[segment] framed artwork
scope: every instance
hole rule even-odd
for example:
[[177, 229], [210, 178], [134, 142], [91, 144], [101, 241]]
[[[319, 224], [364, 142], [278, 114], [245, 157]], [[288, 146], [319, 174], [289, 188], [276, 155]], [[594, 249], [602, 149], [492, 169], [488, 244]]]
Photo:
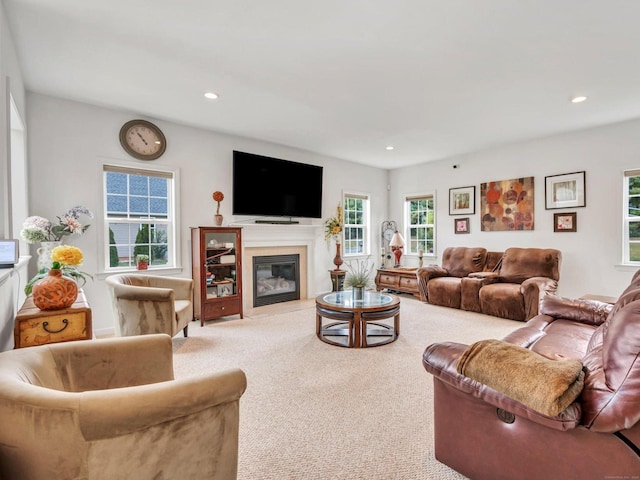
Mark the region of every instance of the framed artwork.
[[457, 234], [466, 234], [470, 233], [470, 231], [469, 218], [458, 218], [454, 219], [454, 233]]
[[216, 285], [217, 287], [217, 296], [220, 297], [224, 297], [229, 296], [233, 294], [233, 283], [231, 282], [223, 282]]
[[481, 208], [481, 231], [525, 231], [534, 230], [534, 177], [524, 177], [515, 179], [494, 181], [481, 184], [480, 190]]
[[570, 173], [545, 177], [545, 209], [555, 209], [581, 207], [586, 207], [585, 178], [585, 171]]
[[448, 190], [450, 195], [449, 202], [449, 215], [475, 214], [475, 186], [470, 186], [468, 187], [452, 188]]
[[554, 232], [577, 232], [577, 212], [570, 212], [568, 213], [554, 213]]

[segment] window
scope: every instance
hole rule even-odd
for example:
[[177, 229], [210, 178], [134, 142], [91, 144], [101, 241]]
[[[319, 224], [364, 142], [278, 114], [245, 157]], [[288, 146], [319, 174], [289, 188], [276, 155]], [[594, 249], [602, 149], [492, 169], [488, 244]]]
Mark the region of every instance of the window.
[[176, 234], [174, 197], [175, 199], [176, 172], [138, 169], [109, 165], [103, 166], [104, 185], [104, 221], [105, 241], [104, 270], [127, 269], [135, 268], [137, 255], [147, 255], [149, 269], [158, 268], [170, 268], [176, 266]]
[[408, 227], [408, 238], [406, 241], [407, 245], [405, 253], [412, 254], [417, 254], [421, 250], [428, 255], [435, 255], [435, 220], [434, 195], [421, 195], [417, 196], [406, 197], [405, 201], [406, 219], [406, 223]]
[[359, 255], [368, 253], [368, 207], [369, 201], [368, 196], [348, 194], [345, 194], [344, 199], [344, 255]]
[[640, 170], [633, 170], [624, 172], [624, 212], [623, 216], [624, 220], [623, 225], [624, 230], [623, 235], [624, 240], [623, 253], [623, 263], [640, 263]]

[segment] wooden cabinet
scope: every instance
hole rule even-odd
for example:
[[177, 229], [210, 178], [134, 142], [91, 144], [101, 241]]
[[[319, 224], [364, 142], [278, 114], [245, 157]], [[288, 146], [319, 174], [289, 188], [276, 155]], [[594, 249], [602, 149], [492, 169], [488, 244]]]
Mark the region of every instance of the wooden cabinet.
[[87, 340], [93, 338], [91, 310], [81, 289], [76, 302], [69, 308], [57, 310], [40, 310], [34, 304], [31, 296], [27, 297], [15, 320], [14, 335], [14, 348], [19, 348], [45, 344], [77, 340]]
[[194, 283], [194, 314], [203, 326], [205, 320], [211, 320], [226, 316], [238, 314], [243, 318], [242, 286], [242, 263], [241, 228], [223, 227], [197, 227], [191, 229], [192, 249], [192, 272]]
[[376, 290], [380, 291], [385, 288], [390, 290], [412, 294], [419, 297], [418, 282], [416, 274], [416, 268], [407, 267], [403, 268], [378, 269], [375, 280], [376, 286]]

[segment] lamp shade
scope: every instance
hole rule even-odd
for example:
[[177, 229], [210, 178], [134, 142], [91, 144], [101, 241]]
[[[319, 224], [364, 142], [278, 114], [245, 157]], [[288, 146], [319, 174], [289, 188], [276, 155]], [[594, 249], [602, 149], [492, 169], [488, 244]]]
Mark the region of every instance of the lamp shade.
[[395, 232], [395, 233], [391, 240], [389, 244], [389, 246], [393, 247], [397, 247], [401, 248], [405, 246], [405, 242], [402, 236], [399, 232]]

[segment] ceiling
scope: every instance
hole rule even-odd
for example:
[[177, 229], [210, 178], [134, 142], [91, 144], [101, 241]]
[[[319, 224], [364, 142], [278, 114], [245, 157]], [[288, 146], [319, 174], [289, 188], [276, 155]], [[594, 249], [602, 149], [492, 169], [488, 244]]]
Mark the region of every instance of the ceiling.
[[[29, 91], [125, 110], [134, 114], [263, 140], [383, 168], [393, 168], [440, 159], [496, 146], [640, 117], [640, 63], [636, 57], [640, 42], [640, 2], [625, 0], [484, 0], [478, 3], [471, 0], [184, 0], [2, 0]], [[575, 105], [568, 100], [579, 93], [589, 100]], [[203, 98], [206, 90], [220, 94], [214, 102]]]

